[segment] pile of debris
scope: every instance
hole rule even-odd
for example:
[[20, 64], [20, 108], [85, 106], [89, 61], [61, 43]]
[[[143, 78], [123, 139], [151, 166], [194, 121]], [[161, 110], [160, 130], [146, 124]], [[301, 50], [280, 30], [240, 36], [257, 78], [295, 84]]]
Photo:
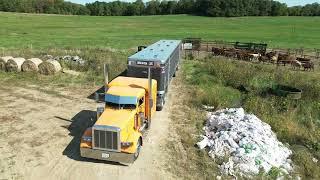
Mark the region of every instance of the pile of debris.
[[86, 61], [87, 60], [85, 60], [78, 56], [73, 56], [69, 55], [63, 56], [58, 56], [54, 57], [51, 55], [45, 55], [45, 57], [43, 58], [48, 59], [53, 59], [58, 61], [62, 61], [71, 63], [75, 63], [80, 65], [84, 65]]
[[235, 176], [238, 175], [243, 176], [258, 175], [261, 169], [265, 172], [269, 172], [273, 167], [278, 168], [285, 174], [287, 174], [292, 171], [291, 160], [289, 157], [293, 152], [290, 150], [277, 140], [276, 136], [272, 131], [270, 126], [262, 121], [254, 115], [245, 113], [243, 108], [233, 108], [231, 109], [225, 109], [214, 112], [208, 112], [208, 120], [206, 126], [204, 127], [205, 135], [203, 136], [203, 140], [197, 143], [198, 147], [202, 149], [207, 147], [209, 151], [209, 155], [214, 159], [218, 159], [223, 161], [220, 167], [222, 173]]

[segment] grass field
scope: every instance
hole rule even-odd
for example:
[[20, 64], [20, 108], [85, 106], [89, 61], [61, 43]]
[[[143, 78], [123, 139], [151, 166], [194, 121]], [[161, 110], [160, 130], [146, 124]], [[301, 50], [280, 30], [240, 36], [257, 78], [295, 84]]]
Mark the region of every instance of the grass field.
[[36, 49], [51, 48], [80, 48], [109, 47], [119, 49], [125, 49], [132, 48], [138, 45], [149, 43], [162, 39], [181, 39], [187, 37], [200, 37], [207, 40], [243, 41], [256, 42], [267, 42], [271, 47], [296, 48], [315, 48], [320, 47], [320, 42], [317, 38], [320, 31], [320, 17], [252, 17], [230, 18], [213, 18], [182, 15], [164, 16], [121, 17], [101, 17], [79, 16], [42, 15], [26, 14], [0, 13], [0, 48], [32, 48]]
[[[196, 165], [183, 169], [176, 168], [177, 172], [189, 171], [196, 174], [197, 169], [201, 169], [204, 176], [212, 177], [213, 172], [207, 169], [214, 169], [215, 165], [208, 161], [207, 157], [202, 154], [203, 152], [196, 149], [193, 145], [198, 141], [191, 134], [197, 134], [196, 130], [186, 127], [198, 127], [198, 135], [202, 130], [204, 119], [204, 113], [200, 108], [202, 104], [216, 107], [216, 109], [235, 107], [242, 107], [248, 112], [256, 115], [271, 126], [273, 131], [276, 133], [279, 140], [290, 145], [290, 148], [293, 152], [292, 160], [297, 167], [292, 176], [299, 176], [303, 179], [320, 179], [320, 169], [317, 163], [311, 159], [314, 157], [320, 160], [320, 94], [319, 71], [313, 72], [294, 71], [284, 67], [278, 67], [271, 65], [263, 65], [231, 60], [219, 57], [210, 57], [210, 58], [195, 60], [185, 60], [183, 67], [183, 76], [187, 91], [184, 104], [188, 104], [189, 110], [185, 117], [177, 120], [177, 122], [183, 121], [185, 126], [176, 125], [180, 135], [181, 141], [189, 156], [187, 159], [193, 159]], [[302, 99], [296, 100], [275, 95], [269, 90], [276, 84], [287, 85], [303, 90]], [[260, 179], [266, 179], [263, 174]], [[276, 179], [269, 176], [267, 179]], [[174, 119], [180, 118], [177, 115]], [[173, 160], [173, 164], [178, 163]]]

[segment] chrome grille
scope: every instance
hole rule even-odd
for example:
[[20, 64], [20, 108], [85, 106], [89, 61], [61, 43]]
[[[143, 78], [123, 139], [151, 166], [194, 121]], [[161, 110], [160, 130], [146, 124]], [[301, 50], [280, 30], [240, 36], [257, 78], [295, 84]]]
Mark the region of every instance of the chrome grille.
[[107, 126], [97, 126], [93, 128], [93, 135], [94, 149], [108, 150], [115, 151], [119, 151], [120, 149], [120, 141], [119, 143], [120, 136], [120, 132], [118, 128], [111, 127]]

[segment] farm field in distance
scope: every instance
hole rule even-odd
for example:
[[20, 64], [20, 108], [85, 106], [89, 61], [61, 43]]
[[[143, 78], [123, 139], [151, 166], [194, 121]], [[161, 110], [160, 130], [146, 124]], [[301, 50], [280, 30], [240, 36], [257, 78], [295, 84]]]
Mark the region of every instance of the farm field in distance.
[[268, 43], [269, 47], [278, 48], [298, 48], [302, 47], [311, 49], [320, 47], [320, 41], [316, 38], [320, 30], [320, 17], [251, 17], [229, 18], [216, 18], [181, 15], [162, 16], [104, 17], [76, 16], [48, 15], [23, 14], [13, 13], [0, 13], [0, 21], [1, 25], [0, 34], [0, 47], [11, 48], [60, 48], [109, 47], [119, 49], [126, 49], [135, 47], [142, 44], [147, 44], [163, 38], [170, 39], [180, 39], [188, 37], [200, 37], [206, 40], [212, 40], [262, 42]]
[[[319, 59], [314, 59], [316, 69], [310, 72], [294, 70], [289, 66], [279, 66], [269, 63], [247, 62], [200, 52], [186, 57], [170, 86], [167, 102], [163, 111], [156, 114], [155, 120], [148, 134], [140, 158], [132, 165], [128, 166], [81, 158], [79, 150], [79, 143], [89, 119], [95, 120], [98, 105], [94, 99], [94, 92], [103, 85], [103, 65], [109, 64], [111, 80], [127, 68], [127, 57], [135, 52], [138, 45], [148, 45], [162, 39], [181, 39], [189, 37], [199, 37], [205, 40], [214, 40], [268, 43], [268, 48], [302, 48], [309, 49], [320, 48], [319, 34], [320, 30], [320, 17], [256, 17], [218, 18], [182, 15], [146, 16], [107, 16], [103, 17], [10, 13], [0, 12], [0, 56], [8, 56], [30, 58], [44, 58], [46, 54], [54, 57], [79, 56], [85, 60], [84, 65], [59, 59], [64, 72], [49, 76], [31, 72], [8, 72], [0, 71], [0, 123], [2, 127], [0, 134], [6, 137], [0, 140], [0, 179], [38, 179], [42, 178], [79, 179], [104, 179], [108, 177], [112, 179], [197, 179], [214, 179], [220, 175], [219, 161], [214, 161], [205, 150], [199, 150], [195, 145], [199, 140], [206, 117], [205, 105], [219, 109], [242, 106], [248, 112], [255, 114], [269, 124], [279, 139], [293, 151], [292, 159], [296, 169], [292, 174], [294, 178], [298, 176], [304, 179], [320, 179], [320, 162], [315, 162], [313, 158], [320, 160], [320, 103]], [[269, 90], [277, 84], [293, 86], [302, 90], [302, 98], [298, 101], [275, 95]], [[273, 172], [256, 175], [254, 179], [276, 179], [282, 172], [275, 168]], [[65, 73], [65, 69], [77, 74]], [[222, 179], [231, 178], [222, 174]]]

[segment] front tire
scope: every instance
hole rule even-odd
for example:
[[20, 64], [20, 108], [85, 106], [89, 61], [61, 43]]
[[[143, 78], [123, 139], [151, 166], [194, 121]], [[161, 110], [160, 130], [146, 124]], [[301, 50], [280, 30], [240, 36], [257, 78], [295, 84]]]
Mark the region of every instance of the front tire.
[[134, 160], [135, 160], [139, 157], [142, 145], [140, 137], [137, 143], [137, 147], [136, 151], [134, 155]]
[[161, 101], [159, 106], [156, 107], [157, 112], [158, 111], [162, 111], [163, 109], [164, 104], [164, 100], [162, 97], [161, 100], [159, 101]]

